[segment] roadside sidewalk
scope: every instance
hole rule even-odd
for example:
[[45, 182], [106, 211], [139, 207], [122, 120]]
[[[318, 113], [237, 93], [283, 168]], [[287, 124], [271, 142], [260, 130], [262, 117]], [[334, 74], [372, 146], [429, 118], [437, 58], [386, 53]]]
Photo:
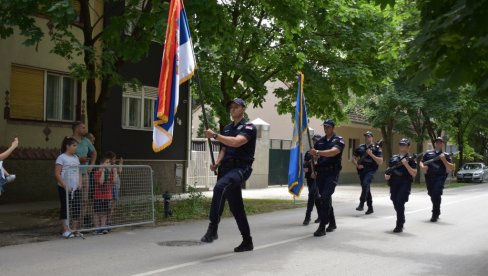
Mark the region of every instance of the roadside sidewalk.
[[[48, 201], [44, 202], [37, 202], [0, 205], [0, 246], [37, 242], [55, 239], [59, 237], [59, 222], [58, 218], [59, 210], [59, 203], [56, 201]], [[249, 199], [277, 199], [294, 201], [293, 197], [288, 191], [287, 186], [271, 186], [264, 189], [255, 189], [243, 190], [243, 197]], [[349, 185], [341, 185], [337, 186], [333, 197], [334, 202], [338, 203], [345, 202], [357, 203], [361, 190], [359, 184], [353, 184]], [[388, 187], [375, 187], [373, 184], [372, 191], [373, 197], [381, 197], [390, 195]], [[297, 201], [306, 201], [308, 198], [308, 190], [304, 186], [301, 196], [294, 199]], [[188, 198], [189, 194], [174, 195], [173, 200]], [[201, 193], [208, 198], [212, 197], [212, 191], [206, 191]], [[157, 201], [162, 197], [156, 196]]]

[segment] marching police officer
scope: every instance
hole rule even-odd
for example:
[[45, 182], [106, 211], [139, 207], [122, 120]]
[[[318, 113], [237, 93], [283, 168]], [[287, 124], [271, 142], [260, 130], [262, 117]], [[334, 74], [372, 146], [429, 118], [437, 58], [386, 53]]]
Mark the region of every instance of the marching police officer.
[[250, 251], [254, 249], [248, 221], [244, 208], [241, 189], [242, 185], [251, 175], [254, 158], [256, 143], [256, 127], [251, 123], [245, 121], [244, 116], [246, 104], [241, 98], [236, 98], [229, 103], [230, 112], [233, 122], [226, 126], [219, 135], [212, 130], [208, 129], [204, 132], [207, 138], [213, 138], [221, 143], [221, 149], [215, 165], [211, 165], [211, 170], [214, 171], [218, 168], [219, 174], [217, 182], [213, 190], [213, 196], [209, 216], [210, 222], [206, 233], [200, 241], [208, 243], [212, 242], [218, 238], [217, 229], [225, 202], [227, 200], [231, 211], [237, 223], [240, 232], [243, 238], [242, 243], [233, 250], [237, 252]]
[[367, 204], [368, 208], [365, 214], [368, 215], [374, 212], [372, 202], [372, 197], [370, 189], [370, 186], [379, 165], [383, 163], [382, 151], [380, 147], [373, 143], [373, 134], [370, 130], [364, 133], [365, 140], [365, 144], [361, 144], [354, 152], [352, 163], [356, 166], [360, 179], [362, 191], [360, 197], [360, 201], [359, 206], [355, 209], [358, 211], [363, 211], [365, 201]]
[[385, 174], [385, 180], [387, 180], [390, 187], [390, 197], [393, 203], [397, 216], [396, 226], [392, 232], [398, 233], [403, 232], [403, 228], [405, 221], [405, 203], [408, 202], [412, 182], [417, 172], [417, 166], [415, 158], [409, 157], [410, 142], [408, 139], [404, 138], [399, 141], [399, 154], [395, 155], [390, 159], [388, 168]]
[[[444, 147], [444, 140], [440, 137], [436, 137], [434, 144], [434, 149], [425, 153], [420, 163], [420, 168], [425, 174], [425, 178], [427, 186], [428, 194], [431, 198], [433, 206], [432, 213], [431, 222], [436, 222], [440, 215], [441, 197], [443, 193], [444, 184], [448, 174], [447, 170], [454, 170], [454, 165], [449, 154], [443, 151]], [[424, 164], [426, 162], [429, 164]]]
[[[336, 135], [334, 131], [335, 127], [335, 122], [329, 119], [323, 122], [325, 136], [315, 143], [314, 148], [309, 151], [313, 156], [318, 157], [316, 170], [317, 174], [316, 182], [321, 202], [319, 214], [320, 218], [320, 223], [318, 228], [313, 235], [318, 237], [326, 235], [326, 231], [331, 232], [337, 228], [332, 203], [332, 194], [334, 193], [338, 180], [339, 174], [342, 168], [341, 164], [342, 158], [342, 153], [345, 145], [344, 140], [341, 136]], [[328, 224], [327, 230], [324, 228]]]
[[[312, 176], [312, 162], [316, 162], [315, 161], [310, 153], [306, 151], [304, 158], [304, 165], [305, 177], [307, 182], [308, 192], [308, 199], [306, 213], [305, 218], [302, 225], [309, 225], [311, 218], [311, 213], [315, 204], [319, 218], [315, 219], [315, 223], [320, 222], [319, 208], [318, 195], [317, 186], [315, 180], [315, 176]], [[317, 134], [313, 136], [312, 140], [314, 144], [322, 137]]]

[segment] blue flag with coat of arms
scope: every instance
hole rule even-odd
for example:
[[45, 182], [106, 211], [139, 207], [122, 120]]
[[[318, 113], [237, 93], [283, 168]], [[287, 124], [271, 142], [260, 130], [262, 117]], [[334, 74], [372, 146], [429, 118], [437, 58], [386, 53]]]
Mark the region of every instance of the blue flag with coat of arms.
[[300, 72], [298, 74], [298, 88], [296, 100], [292, 145], [290, 152], [290, 157], [288, 177], [288, 191], [296, 197], [299, 197], [304, 185], [304, 173], [303, 162], [304, 158], [302, 150], [303, 150], [303, 135], [308, 127], [308, 122], [306, 110], [305, 98], [303, 92], [304, 75]]

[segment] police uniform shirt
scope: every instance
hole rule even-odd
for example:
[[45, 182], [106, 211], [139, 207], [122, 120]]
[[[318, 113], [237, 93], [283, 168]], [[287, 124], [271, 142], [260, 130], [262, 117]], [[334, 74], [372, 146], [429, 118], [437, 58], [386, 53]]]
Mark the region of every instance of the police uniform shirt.
[[[368, 147], [366, 144], [362, 144], [354, 151], [353, 155], [359, 158], [363, 156], [365, 156], [360, 165], [363, 165], [364, 167], [363, 171], [374, 171], [378, 169], [378, 165], [373, 159], [373, 158], [366, 153]], [[378, 157], [382, 157], [382, 151], [380, 147], [375, 145], [374, 144], [371, 148], [373, 155], [377, 156]]]
[[[392, 180], [399, 179], [412, 179], [412, 177], [409, 173], [407, 169], [404, 165], [402, 165], [392, 171], [391, 176]], [[395, 155], [390, 159], [389, 164], [390, 168], [401, 162], [403, 156], [399, 155]], [[409, 158], [408, 164], [409, 164], [411, 168], [416, 169], [417, 167], [417, 163], [415, 159], [413, 158]]]
[[311, 176], [311, 169], [312, 155], [308, 152], [306, 152], [304, 158], [304, 163], [303, 167], [308, 169], [308, 172], [305, 173], [305, 177], [308, 178], [312, 177]]
[[[443, 162], [439, 159], [427, 165], [428, 167], [428, 171], [427, 169], [426, 175], [443, 175], [447, 173], [447, 170]], [[433, 159], [444, 153], [446, 160], [451, 164], [452, 160], [449, 154], [442, 151], [431, 150], [424, 154], [422, 161], [423, 162]]]
[[339, 136], [334, 133], [332, 137], [328, 141], [326, 136], [322, 137], [320, 140], [315, 143], [314, 148], [319, 151], [331, 149], [335, 147], [339, 149], [340, 153], [332, 157], [326, 157], [322, 156], [318, 159], [317, 163], [317, 167], [326, 167], [336, 165], [341, 165], [342, 157], [342, 153], [345, 145], [343, 137]]
[[254, 160], [254, 156], [255, 152], [257, 131], [256, 127], [251, 123], [246, 122], [243, 118], [238, 124], [230, 123], [222, 130], [221, 135], [226, 136], [230, 136], [235, 137], [239, 135], [245, 136], [248, 142], [243, 145], [239, 147], [232, 147], [222, 144], [222, 146], [226, 148], [224, 157], [222, 162], [225, 163], [225, 161], [234, 160], [252, 163]]

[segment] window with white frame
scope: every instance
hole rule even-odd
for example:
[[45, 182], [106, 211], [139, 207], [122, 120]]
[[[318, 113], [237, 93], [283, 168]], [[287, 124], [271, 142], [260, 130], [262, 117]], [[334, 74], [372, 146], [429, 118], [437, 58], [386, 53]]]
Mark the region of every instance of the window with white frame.
[[45, 110], [45, 116], [47, 120], [67, 121], [71, 121], [75, 120], [76, 92], [76, 81], [71, 77], [47, 72], [46, 77]]
[[137, 89], [132, 89], [129, 85], [125, 85], [123, 90], [122, 113], [122, 127], [127, 128], [135, 129], [152, 130], [155, 104], [158, 90], [156, 87], [142, 86]]
[[12, 64], [11, 69], [11, 80], [10, 111], [9, 118], [36, 121], [72, 121], [76, 119], [76, 111], [78, 95], [77, 86], [77, 81], [66, 74], [43, 70], [43, 69], [20, 65]]

